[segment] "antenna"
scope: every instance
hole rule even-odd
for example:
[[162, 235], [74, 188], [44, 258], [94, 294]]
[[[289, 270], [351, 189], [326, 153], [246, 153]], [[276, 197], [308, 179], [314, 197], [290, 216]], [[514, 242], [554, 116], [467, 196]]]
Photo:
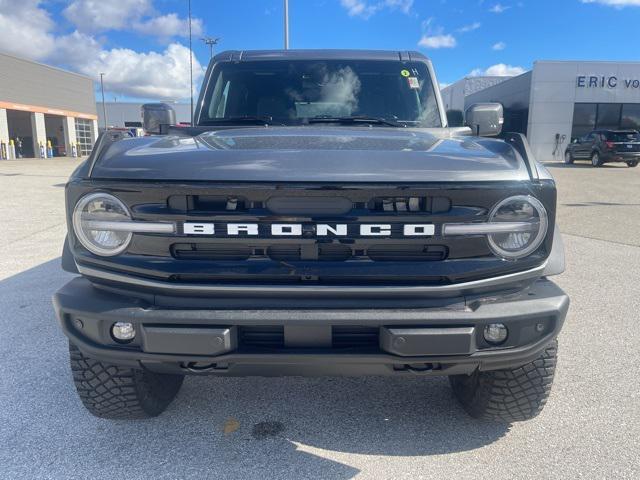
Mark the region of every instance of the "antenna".
[[284, 0], [284, 48], [285, 50], [289, 49], [289, 5], [288, 0]]
[[191, 5], [191, 0], [188, 0], [188, 16], [189, 38], [189, 46], [190, 58], [189, 62], [190, 68], [190, 123], [192, 127], [194, 123], [194, 119], [193, 90], [193, 62], [192, 39], [192, 28]]

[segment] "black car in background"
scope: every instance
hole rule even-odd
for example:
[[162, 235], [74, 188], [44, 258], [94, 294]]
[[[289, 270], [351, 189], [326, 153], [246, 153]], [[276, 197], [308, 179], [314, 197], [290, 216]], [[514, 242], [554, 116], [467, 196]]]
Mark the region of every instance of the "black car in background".
[[596, 130], [582, 137], [573, 140], [566, 150], [564, 159], [566, 164], [573, 164], [575, 160], [590, 160], [594, 167], [599, 167], [606, 163], [617, 162], [625, 162], [630, 167], [636, 167], [640, 158], [640, 133], [635, 130]]

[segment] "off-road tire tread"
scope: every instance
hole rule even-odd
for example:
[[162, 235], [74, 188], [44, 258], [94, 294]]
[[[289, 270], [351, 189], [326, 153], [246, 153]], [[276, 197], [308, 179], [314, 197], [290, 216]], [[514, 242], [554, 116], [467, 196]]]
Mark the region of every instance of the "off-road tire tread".
[[71, 369], [75, 385], [79, 396], [84, 406], [89, 412], [98, 417], [112, 419], [138, 419], [154, 417], [162, 413], [176, 396], [182, 384], [184, 376], [178, 375], [159, 374], [139, 369], [105, 363], [86, 356], [74, 345], [70, 343], [69, 348]]
[[554, 376], [557, 359], [557, 339], [548, 345], [540, 356], [531, 362], [516, 368], [483, 372], [476, 372], [470, 376], [459, 375], [450, 377], [452, 388], [465, 409], [472, 417], [507, 423], [528, 420], [537, 416], [542, 410], [549, 396]]

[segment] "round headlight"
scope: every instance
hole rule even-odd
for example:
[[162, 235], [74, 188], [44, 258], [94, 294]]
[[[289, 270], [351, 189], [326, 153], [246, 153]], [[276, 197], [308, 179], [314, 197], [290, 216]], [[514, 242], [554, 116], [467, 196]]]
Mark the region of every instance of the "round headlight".
[[521, 195], [507, 198], [496, 205], [490, 213], [489, 222], [494, 223], [506, 222], [519, 224], [519, 228], [507, 233], [496, 233], [488, 235], [488, 241], [491, 248], [496, 254], [506, 259], [516, 259], [524, 257], [534, 252], [543, 242], [547, 232], [548, 224], [548, 218], [547, 213], [542, 203], [532, 196]]
[[120, 200], [113, 196], [105, 193], [94, 193], [82, 197], [75, 206], [72, 219], [74, 232], [81, 244], [92, 253], [102, 256], [112, 256], [123, 252], [128, 246], [132, 237], [131, 232], [108, 229], [109, 223], [131, 221], [131, 216], [127, 208]]

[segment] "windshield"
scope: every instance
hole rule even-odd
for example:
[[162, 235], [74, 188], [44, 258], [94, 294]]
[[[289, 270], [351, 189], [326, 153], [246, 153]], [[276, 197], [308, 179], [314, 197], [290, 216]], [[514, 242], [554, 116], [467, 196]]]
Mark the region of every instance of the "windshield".
[[213, 71], [211, 79], [208, 83], [198, 124], [205, 125], [230, 123], [241, 120], [264, 120], [274, 124], [295, 125], [306, 124], [311, 119], [328, 121], [355, 117], [384, 120], [404, 125], [424, 127], [442, 127], [434, 90], [426, 64], [419, 62], [337, 60], [333, 61], [277, 60], [218, 64]]
[[626, 131], [624, 132], [608, 132], [606, 135], [608, 141], [617, 142], [635, 142], [640, 141], [640, 133], [633, 131]]

